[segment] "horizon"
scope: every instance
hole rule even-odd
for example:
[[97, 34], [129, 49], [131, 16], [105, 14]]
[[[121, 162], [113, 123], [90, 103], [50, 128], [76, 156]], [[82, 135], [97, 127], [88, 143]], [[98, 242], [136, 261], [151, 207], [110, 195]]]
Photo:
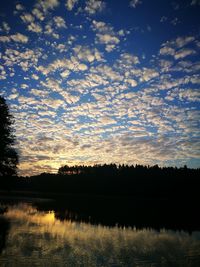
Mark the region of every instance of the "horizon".
[[[127, 167], [131, 169], [132, 168], [137, 169], [137, 167], [145, 169], [150, 170], [157, 168], [161, 171], [163, 170], [172, 169], [175, 171], [179, 170], [198, 171], [200, 170], [200, 167], [193, 168], [189, 168], [187, 165], [176, 167], [178, 166], [160, 166], [156, 164], [157, 165], [144, 165], [136, 164], [128, 165], [121, 163], [122, 164], [109, 163], [111, 164], [102, 163], [104, 164], [85, 165], [66, 165], [68, 164], [63, 165], [58, 168], [57, 172], [42, 172], [37, 174], [29, 175], [17, 175], [17, 177], [24, 178], [30, 177], [29, 178], [36, 176], [49, 175], [78, 175], [81, 173], [77, 173], [67, 174], [68, 173], [62, 174], [58, 171], [64, 167], [73, 168], [80, 168], [78, 167], [85, 168], [96, 168], [94, 167], [101, 168], [108, 167], [112, 165], [113, 166], [114, 164], [116, 169], [125, 168], [123, 167], [127, 168]], [[73, 170], [68, 170], [71, 171]]]
[[44, 172], [56, 173], [62, 165], [72, 165], [117, 164], [137, 165], [168, 167], [181, 167], [185, 165], [189, 168], [196, 169], [200, 167], [200, 133], [199, 129], [200, 107], [200, 26], [199, 22], [200, 0], [149, 1], [145, 0], [110, 1], [106, 0], [63, 0], [19, 1], [9, 0], [1, 4], [0, 21], [0, 74], [1, 86], [0, 93], [6, 100], [15, 119], [16, 149], [19, 155], [19, 176], [28, 176], [40, 174]]

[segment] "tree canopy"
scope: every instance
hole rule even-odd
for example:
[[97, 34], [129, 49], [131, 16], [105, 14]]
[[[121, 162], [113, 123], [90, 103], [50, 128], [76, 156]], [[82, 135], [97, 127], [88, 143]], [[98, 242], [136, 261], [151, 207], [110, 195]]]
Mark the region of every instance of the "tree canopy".
[[5, 99], [4, 98], [0, 96], [0, 176], [12, 176], [17, 174], [18, 155], [16, 151], [13, 146], [14, 146], [15, 141], [14, 130], [13, 126], [14, 120], [13, 116], [10, 114], [8, 106]]

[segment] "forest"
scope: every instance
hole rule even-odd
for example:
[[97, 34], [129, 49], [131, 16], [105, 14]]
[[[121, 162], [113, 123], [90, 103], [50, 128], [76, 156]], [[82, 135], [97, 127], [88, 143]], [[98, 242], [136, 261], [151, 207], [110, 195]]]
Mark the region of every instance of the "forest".
[[127, 165], [105, 164], [104, 165], [84, 166], [67, 166], [67, 165], [60, 167], [57, 174], [43, 173], [39, 175], [28, 177], [9, 176], [4, 178], [2, 176], [1, 187], [3, 188], [35, 191], [53, 193], [83, 194], [100, 195], [127, 195], [147, 197], [158, 197], [171, 196], [169, 197], [186, 196], [192, 194], [193, 197], [198, 195], [199, 185], [200, 169], [190, 169], [185, 166], [181, 168], [165, 167], [151, 166], [133, 165], [129, 166]]

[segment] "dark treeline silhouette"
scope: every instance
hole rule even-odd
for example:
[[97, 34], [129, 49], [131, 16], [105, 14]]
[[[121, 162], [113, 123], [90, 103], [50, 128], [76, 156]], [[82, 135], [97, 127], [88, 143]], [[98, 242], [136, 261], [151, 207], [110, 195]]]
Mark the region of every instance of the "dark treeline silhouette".
[[14, 129], [12, 126], [14, 123], [14, 119], [12, 115], [10, 114], [8, 106], [5, 99], [1, 96], [0, 97], [0, 176], [4, 176], [16, 175], [17, 173], [18, 155], [16, 151], [13, 146], [15, 143]]
[[158, 165], [152, 166], [133, 165], [129, 166], [128, 165], [104, 164], [105, 165], [83, 166], [85, 165], [75, 166], [64, 166], [60, 167], [57, 174], [43, 173], [39, 175], [28, 177], [10, 177], [10, 179], [2, 179], [1, 186], [3, 188], [35, 191], [51, 193], [85, 194], [99, 195], [127, 195], [147, 197], [166, 197], [187, 196], [192, 195], [192, 197], [199, 195], [200, 173], [200, 169], [190, 169], [185, 166], [181, 168], [171, 167], [159, 167]]
[[130, 165], [120, 164], [119, 165], [113, 164], [96, 164], [92, 166], [82, 165], [69, 166], [67, 165], [63, 166], [58, 169], [58, 174], [61, 175], [82, 175], [91, 176], [91, 175], [96, 177], [101, 176], [111, 177], [114, 176], [132, 176], [130, 177], [144, 176], [148, 177], [155, 176], [160, 176], [160, 177], [172, 175], [177, 177], [178, 176], [187, 175], [185, 176], [198, 174], [200, 173], [200, 169], [191, 169], [184, 165], [184, 167], [176, 168], [178, 167], [160, 167], [157, 165], [151, 166], [137, 165], [139, 164], [134, 165]]

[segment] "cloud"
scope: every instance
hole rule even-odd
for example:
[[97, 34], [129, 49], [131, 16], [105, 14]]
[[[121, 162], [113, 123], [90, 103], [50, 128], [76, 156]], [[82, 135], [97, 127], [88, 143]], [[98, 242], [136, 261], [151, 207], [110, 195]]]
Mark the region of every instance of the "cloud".
[[90, 48], [87, 46], [82, 46], [78, 45], [73, 48], [73, 49], [75, 53], [75, 54], [79, 60], [88, 61], [88, 62], [92, 62], [96, 60], [97, 61], [102, 61], [102, 53], [99, 52], [96, 48], [94, 49], [95, 48]]
[[[113, 25], [107, 22], [90, 18], [105, 7], [101, 8], [103, 1], [87, 1], [69, 0], [64, 2], [55, 0], [51, 1], [36, 1], [33, 7], [23, 8], [14, 13], [17, 22], [21, 23], [22, 31], [21, 36], [27, 30], [31, 31], [24, 39], [12, 28], [4, 22], [1, 23], [1, 35], [0, 40], [5, 43], [0, 54], [0, 77], [3, 83], [2, 91], [9, 103], [12, 113], [16, 119], [17, 148], [21, 151], [21, 169], [31, 172], [28, 168], [38, 173], [50, 167], [53, 172], [63, 163], [69, 162], [73, 164], [79, 163], [110, 162], [123, 163], [155, 164], [168, 164], [172, 158], [178, 164], [198, 155], [199, 118], [198, 107], [200, 99], [199, 93], [200, 77], [200, 62], [197, 58], [199, 51], [199, 44], [196, 36], [190, 35], [180, 36], [167, 40], [161, 45], [157, 43], [151, 54], [152, 47], [148, 45], [148, 52], [144, 46], [140, 46], [136, 37], [141, 34], [140, 29], [134, 28], [119, 28], [117, 23], [113, 20]], [[142, 1], [130, 1], [133, 8], [138, 8]], [[66, 5], [64, 13], [59, 11]], [[66, 11], [78, 11], [70, 14]], [[148, 22], [144, 25], [145, 33]], [[42, 34], [36, 36], [33, 32]], [[31, 164], [26, 163], [31, 158]], [[156, 54], [155, 47], [159, 49]], [[169, 17], [168, 22], [173, 18]]]
[[187, 100], [193, 102], [200, 102], [200, 90], [198, 89], [180, 89], [178, 95], [180, 100], [185, 101], [183, 100]]
[[16, 10], [21, 11], [25, 9], [23, 5], [19, 4], [16, 4]]
[[58, 99], [48, 98], [49, 99], [44, 99], [42, 100], [42, 104], [45, 105], [50, 108], [54, 109], [58, 109], [60, 107], [65, 105], [65, 103], [62, 99]]
[[180, 20], [176, 17], [174, 18], [170, 21], [171, 24], [175, 26], [180, 23]]
[[162, 47], [160, 50], [160, 54], [163, 55], [169, 55], [174, 56], [175, 52], [175, 48], [174, 50], [173, 48], [166, 46]]
[[42, 9], [45, 14], [48, 10], [52, 10], [59, 6], [60, 2], [57, 0], [38, 0], [36, 4], [36, 7], [38, 7]]
[[91, 68], [91, 73], [95, 73], [101, 75], [105, 78], [106, 78], [110, 80], [117, 81], [121, 81], [123, 80], [123, 76], [118, 72], [112, 69], [110, 66], [106, 65], [99, 65], [99, 66], [95, 68]]
[[112, 118], [108, 116], [105, 116], [101, 117], [97, 120], [105, 126], [106, 125], [115, 124], [116, 122], [117, 121]]
[[38, 80], [39, 78], [39, 76], [35, 74], [31, 74], [33, 75], [31, 76], [34, 80]]
[[119, 64], [125, 68], [131, 68], [135, 65], [139, 63], [140, 63], [140, 61], [138, 57], [138, 56], [128, 53], [121, 53], [120, 55], [120, 59], [117, 60], [118, 64]]
[[2, 27], [0, 27], [0, 33], [1, 31], [4, 32], [9, 33], [10, 29], [11, 29], [8, 23], [4, 21], [3, 23], [2, 21]]
[[6, 79], [6, 75], [7, 77], [5, 69], [1, 64], [0, 67], [0, 80], [2, 80]]
[[80, 64], [77, 66], [78, 70], [84, 71], [88, 69], [87, 65], [80, 63], [82, 64]]
[[92, 22], [92, 29], [97, 32], [96, 35], [96, 43], [105, 44], [106, 46], [106, 51], [109, 52], [110, 52], [116, 48], [116, 46], [120, 41], [119, 37], [122, 35], [114, 31], [113, 27], [109, 25], [104, 22], [98, 21], [100, 22], [98, 22], [94, 20]]
[[177, 47], [180, 48], [190, 43], [195, 40], [195, 37], [193, 36], [188, 36], [184, 37], [180, 37], [176, 38], [174, 42], [172, 41], [171, 43]]
[[104, 4], [106, 3], [101, 0], [87, 0], [86, 3], [85, 11], [91, 15], [93, 15], [98, 12], [100, 12], [104, 9], [106, 5]]
[[195, 40], [195, 37], [193, 36], [186, 36], [184, 37], [178, 37], [175, 39], [174, 40], [168, 41], [162, 45], [163, 47], [167, 46], [168, 47], [177, 48], [181, 48], [187, 45]]
[[53, 19], [57, 28], [67, 28], [65, 21], [62, 17], [58, 16], [54, 17]]
[[177, 59], [181, 59], [186, 57], [190, 55], [192, 55], [196, 53], [195, 50], [191, 49], [187, 49], [185, 48], [180, 50], [179, 50], [174, 54], [174, 58]]
[[99, 34], [95, 35], [97, 36], [97, 42], [101, 44], [105, 44], [106, 46], [106, 48], [105, 48], [107, 52], [110, 52], [115, 49], [116, 46], [120, 41], [118, 37], [110, 35], [111, 34]]
[[21, 86], [19, 86], [23, 89], [26, 89], [30, 87], [26, 84], [21, 84]]
[[55, 32], [54, 28], [53, 27], [52, 22], [47, 22], [49, 23], [45, 25], [45, 31], [44, 32], [45, 34], [50, 36], [56, 39], [59, 39], [59, 34]]
[[30, 23], [34, 22], [35, 18], [34, 20], [34, 16], [29, 13], [24, 13], [24, 14], [20, 16], [20, 17], [24, 23]]
[[31, 95], [35, 96], [44, 97], [48, 97], [49, 96], [49, 92], [43, 90], [35, 89], [31, 89], [30, 92]]
[[62, 74], [64, 70], [73, 71], [77, 72], [78, 71], [84, 71], [88, 69], [87, 65], [83, 63], [80, 63], [78, 59], [74, 57], [72, 57], [69, 59], [65, 58], [61, 60], [59, 59], [54, 61], [47, 66], [46, 67], [42, 66], [38, 66], [37, 69], [39, 71], [43, 73], [41, 74], [47, 75], [56, 71], [59, 70], [60, 70]]
[[12, 41], [22, 43], [27, 43], [29, 39], [27, 36], [20, 33], [18, 33], [8, 36], [0, 36], [0, 42], [10, 42]]
[[61, 44], [57, 44], [54, 46], [56, 50], [58, 50], [60, 53], [68, 51], [67, 50], [67, 46], [65, 44], [59, 43]]
[[160, 22], [165, 22], [169, 19], [165, 16], [162, 16], [160, 19]]
[[161, 59], [160, 58], [159, 63], [161, 70], [161, 72], [168, 72], [172, 66], [173, 65], [173, 61], [171, 60]]
[[100, 43], [105, 44], [118, 44], [120, 42], [119, 38], [118, 38], [115, 36], [113, 36], [109, 34], [97, 34], [98, 39]]
[[140, 77], [140, 81], [148, 81], [152, 79], [153, 78], [155, 78], [159, 76], [158, 70], [157, 72], [155, 69], [145, 68], [143, 68], [142, 73]]
[[62, 91], [61, 90], [60, 94], [65, 100], [67, 103], [72, 104], [78, 102], [80, 100], [80, 96], [76, 95], [73, 95], [68, 92]]
[[37, 23], [32, 22], [32, 23], [28, 25], [28, 30], [36, 33], [41, 33], [42, 31], [42, 30], [41, 26]]
[[134, 87], [137, 86], [137, 81], [133, 79], [125, 79], [125, 83], [126, 82], [132, 86], [130, 87]]
[[68, 70], [66, 70], [60, 73], [60, 74], [62, 78], [66, 78], [70, 75], [70, 71]]
[[180, 59], [185, 57], [196, 53], [194, 49], [188, 48], [184, 48], [189, 44], [195, 41], [195, 37], [193, 36], [187, 36], [185, 37], [178, 37], [175, 39], [171, 41], [167, 41], [166, 43], [162, 44], [162, 46], [159, 52], [160, 55], [167, 56], [172, 56], [176, 59]]
[[45, 18], [44, 13], [43, 15], [43, 11], [42, 13], [38, 8], [34, 8], [32, 11], [32, 13], [35, 17], [41, 21], [43, 21]]
[[75, 5], [78, 1], [79, 0], [67, 0], [65, 4], [66, 8], [70, 11], [73, 9]]
[[25, 71], [32, 67], [36, 67], [38, 60], [42, 55], [39, 49], [35, 50], [28, 49], [22, 50], [20, 53], [18, 50], [10, 49], [6, 49], [3, 58], [5, 66], [12, 67], [16, 65], [17, 65], [23, 69]]
[[12, 95], [11, 93], [7, 99], [10, 100], [16, 99], [20, 96], [19, 95], [18, 93], [13, 93]]
[[[66, 103], [68, 103], [70, 104], [78, 102], [80, 98], [80, 96], [71, 94], [72, 93], [68, 92], [64, 89], [63, 88], [60, 81], [58, 80], [51, 79], [47, 79], [47, 81], [45, 82], [41, 82], [41, 85], [47, 88], [47, 90], [58, 93], [64, 100], [65, 98]], [[68, 76], [63, 76], [66, 77]]]
[[135, 8], [140, 4], [142, 4], [142, 1], [138, 0], [131, 0], [130, 2], [130, 6], [134, 8]]
[[100, 86], [104, 86], [109, 84], [109, 82], [107, 79], [107, 77], [102, 77], [103, 75], [97, 71], [98, 74], [94, 73], [90, 73], [86, 75], [85, 79], [72, 79], [67, 81], [68, 86], [71, 86], [72, 88], [76, 88], [76, 90], [78, 90], [82, 93], [86, 93], [92, 88]]

